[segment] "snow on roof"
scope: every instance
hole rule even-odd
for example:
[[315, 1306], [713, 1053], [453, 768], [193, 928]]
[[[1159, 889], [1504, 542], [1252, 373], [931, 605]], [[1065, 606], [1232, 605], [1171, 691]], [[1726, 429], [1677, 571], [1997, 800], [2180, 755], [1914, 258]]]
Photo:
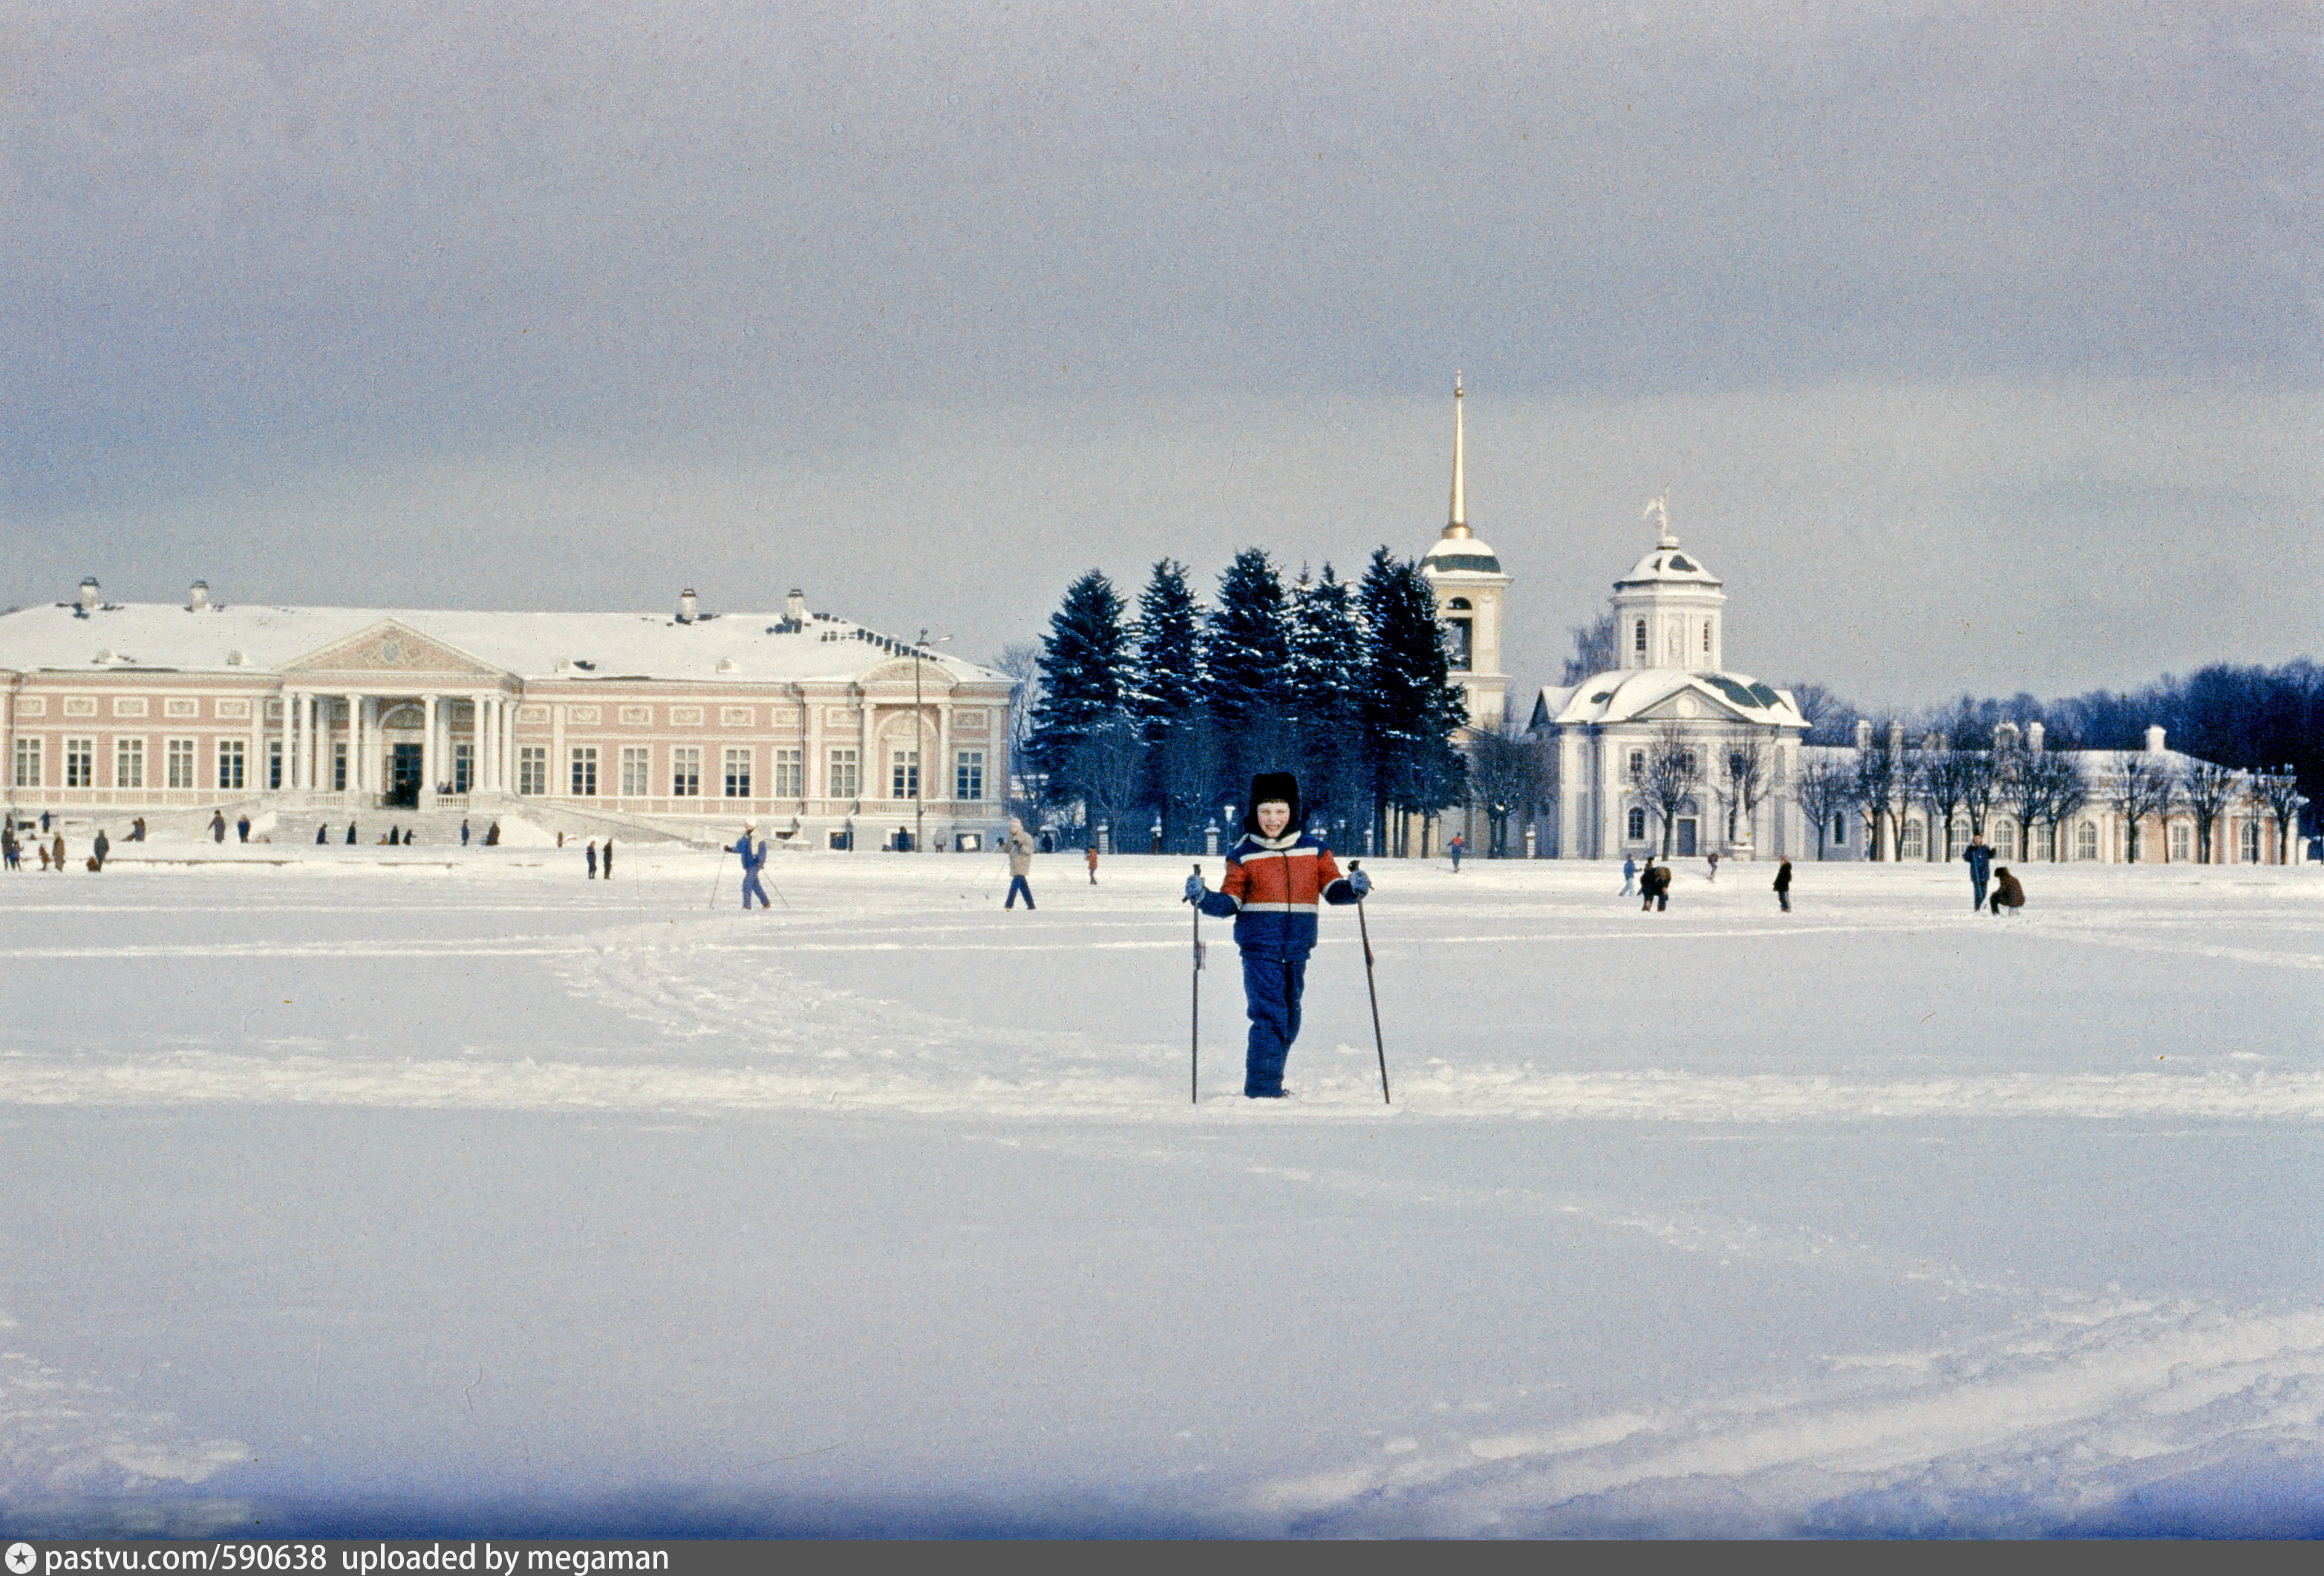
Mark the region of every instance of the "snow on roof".
[[1498, 556], [1487, 543], [1473, 537], [1452, 538], [1443, 536], [1433, 543], [1422, 558], [1420, 568], [1428, 575], [1471, 573], [1498, 575], [1503, 573]]
[[1536, 714], [1561, 724], [1605, 724], [1637, 720], [1674, 695], [1690, 690], [1711, 700], [1720, 709], [1766, 725], [1805, 728], [1806, 723], [1789, 693], [1737, 673], [1647, 668], [1608, 671], [1572, 687], [1544, 688], [1536, 704]]
[[1698, 560], [1674, 545], [1657, 548], [1642, 557], [1628, 574], [1616, 582], [1617, 586], [1654, 583], [1680, 583], [1718, 586], [1722, 583]]
[[[277, 672], [390, 620], [471, 657], [484, 666], [526, 678], [642, 678], [728, 683], [851, 677], [912, 651], [910, 644], [846, 621], [816, 614], [795, 630], [780, 613], [725, 613], [680, 622], [671, 615], [649, 613], [467, 612], [234, 604], [191, 611], [179, 604], [106, 604], [83, 616], [69, 603], [0, 614], [0, 670], [88, 672], [130, 669], [230, 674]], [[924, 648], [927, 666], [957, 682], [1012, 682], [995, 670]]]

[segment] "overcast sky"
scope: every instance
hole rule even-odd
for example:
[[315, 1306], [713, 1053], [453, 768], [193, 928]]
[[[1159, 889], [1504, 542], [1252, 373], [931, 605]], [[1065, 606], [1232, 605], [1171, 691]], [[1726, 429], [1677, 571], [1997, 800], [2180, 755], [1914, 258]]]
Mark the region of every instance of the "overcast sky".
[[1522, 687], [1555, 679], [1570, 638], [1648, 541], [1641, 505], [1667, 483], [1680, 538], [1729, 582], [1729, 661], [1758, 677], [1818, 680], [1876, 705], [2128, 684], [2208, 662], [2324, 655], [2318, 10], [2309, 4], [1806, 4], [954, 5], [227, 0], [175, 5], [0, 4], [0, 604], [60, 599], [88, 573], [119, 600], [172, 599], [198, 575], [226, 600], [555, 609], [666, 606], [689, 584], [715, 608], [770, 608], [796, 584], [814, 605], [908, 635], [925, 623], [974, 658], [1037, 634], [1070, 577], [1102, 567], [1132, 595], [1156, 558], [1186, 558], [1206, 585], [1240, 546], [1354, 571], [1379, 542], [1416, 554], [1443, 524], [1453, 369], [1469, 381], [1471, 520], [1516, 576], [1508, 665]]

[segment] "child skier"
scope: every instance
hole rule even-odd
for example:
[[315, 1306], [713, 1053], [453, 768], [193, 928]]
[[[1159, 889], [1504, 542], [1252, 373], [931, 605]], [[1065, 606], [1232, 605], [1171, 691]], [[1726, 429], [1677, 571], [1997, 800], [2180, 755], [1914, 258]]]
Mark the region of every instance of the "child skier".
[[1305, 832], [1296, 777], [1274, 771], [1254, 777], [1242, 836], [1229, 856], [1221, 891], [1206, 891], [1198, 874], [1188, 878], [1184, 898], [1214, 917], [1234, 917], [1234, 938], [1241, 953], [1250, 1028], [1245, 1093], [1248, 1098], [1284, 1098], [1282, 1079], [1287, 1053], [1298, 1032], [1305, 970], [1317, 936], [1316, 902], [1351, 905], [1370, 890], [1371, 884], [1365, 871], [1342, 877], [1328, 846]]

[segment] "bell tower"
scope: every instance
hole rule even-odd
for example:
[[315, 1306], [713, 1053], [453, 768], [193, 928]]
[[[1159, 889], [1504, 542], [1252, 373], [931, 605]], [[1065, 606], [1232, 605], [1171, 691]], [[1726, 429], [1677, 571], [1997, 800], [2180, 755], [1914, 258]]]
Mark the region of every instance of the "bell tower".
[[1434, 589], [1437, 617], [1444, 630], [1452, 679], [1463, 689], [1471, 730], [1498, 729], [1505, 720], [1508, 677], [1502, 668], [1503, 601], [1511, 581], [1490, 547], [1474, 536], [1465, 518], [1465, 432], [1462, 379], [1455, 373], [1452, 467], [1448, 522], [1418, 567]]
[[1726, 599], [1722, 583], [1697, 560], [1681, 550], [1669, 520], [1666, 491], [1648, 502], [1644, 518], [1656, 528], [1656, 546], [1615, 584], [1611, 604], [1616, 618], [1617, 668], [1623, 670], [1658, 668], [1714, 673], [1723, 669], [1723, 611]]

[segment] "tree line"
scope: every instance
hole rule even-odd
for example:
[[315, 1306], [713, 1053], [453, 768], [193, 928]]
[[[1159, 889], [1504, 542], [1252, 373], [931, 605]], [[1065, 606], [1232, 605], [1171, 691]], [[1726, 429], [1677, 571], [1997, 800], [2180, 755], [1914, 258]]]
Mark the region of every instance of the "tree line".
[[1469, 763], [1454, 741], [1467, 716], [1462, 690], [1452, 684], [1433, 589], [1416, 564], [1379, 548], [1359, 583], [1342, 581], [1329, 564], [1288, 584], [1266, 550], [1253, 547], [1237, 554], [1220, 576], [1215, 601], [1206, 606], [1191, 585], [1186, 565], [1167, 558], [1154, 565], [1132, 615], [1105, 573], [1093, 568], [1069, 585], [1037, 652], [1017, 648], [1001, 659], [1027, 686], [1014, 723], [1028, 807], [1045, 811], [1070, 834], [1111, 823], [1118, 845], [1143, 846], [1157, 825], [1164, 849], [1198, 852], [1212, 821], [1231, 833], [1255, 772], [1286, 769], [1298, 773], [1309, 826], [1353, 845], [1367, 828], [1384, 849], [1397, 813], [1425, 816], [1462, 802], [1469, 790]]

